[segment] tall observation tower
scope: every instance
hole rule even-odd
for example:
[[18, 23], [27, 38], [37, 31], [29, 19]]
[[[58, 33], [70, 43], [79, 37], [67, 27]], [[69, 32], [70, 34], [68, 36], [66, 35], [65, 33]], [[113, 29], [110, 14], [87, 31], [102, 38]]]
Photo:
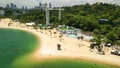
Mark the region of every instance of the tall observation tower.
[[60, 8], [62, 7], [52, 8], [50, 3], [49, 6], [47, 4], [45, 9], [46, 13], [46, 26], [50, 25], [50, 17], [49, 19], [50, 12], [48, 11], [52, 10], [56, 10], [59, 11], [58, 17], [59, 19], [59, 23], [61, 19], [61, 11], [65, 9]]

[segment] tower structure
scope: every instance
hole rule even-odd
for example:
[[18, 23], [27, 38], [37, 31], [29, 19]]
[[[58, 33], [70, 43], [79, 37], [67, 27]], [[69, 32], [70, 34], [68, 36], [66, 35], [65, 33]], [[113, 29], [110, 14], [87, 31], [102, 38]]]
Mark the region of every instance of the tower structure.
[[45, 9], [46, 13], [46, 26], [50, 25], [50, 20], [49, 16], [50, 14], [50, 10], [55, 10], [59, 11], [58, 18], [60, 23], [61, 17], [61, 11], [63, 10], [65, 10], [60, 7], [56, 8], [52, 8], [46, 5]]

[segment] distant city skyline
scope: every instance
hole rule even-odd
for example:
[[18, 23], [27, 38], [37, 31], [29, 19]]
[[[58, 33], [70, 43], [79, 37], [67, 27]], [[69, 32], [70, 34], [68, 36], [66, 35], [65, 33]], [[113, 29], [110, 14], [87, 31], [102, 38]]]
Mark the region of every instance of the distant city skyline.
[[17, 5], [17, 7], [22, 8], [22, 6], [27, 6], [29, 8], [34, 8], [34, 6], [39, 6], [40, 1], [42, 3], [50, 3], [54, 6], [67, 6], [76, 5], [88, 3], [92, 4], [97, 2], [110, 3], [116, 4], [120, 5], [120, 0], [0, 0], [0, 6], [3, 7], [4, 7], [8, 4], [13, 3]]

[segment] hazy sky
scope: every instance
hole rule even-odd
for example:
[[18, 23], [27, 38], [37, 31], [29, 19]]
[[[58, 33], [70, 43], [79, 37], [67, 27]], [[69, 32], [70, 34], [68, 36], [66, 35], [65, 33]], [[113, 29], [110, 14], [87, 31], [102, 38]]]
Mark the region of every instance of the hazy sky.
[[5, 6], [7, 5], [5, 4], [13, 3], [17, 5], [19, 7], [23, 6], [21, 5], [26, 6], [30, 8], [31, 7], [37, 6], [39, 3], [40, 2], [44, 3], [47, 2], [47, 3], [50, 2], [51, 2], [53, 6], [64, 6], [69, 5], [82, 4], [88, 3], [92, 4], [96, 2], [100, 2], [109, 3], [114, 3], [115, 5], [115, 3], [120, 5], [120, 0], [0, 0], [0, 6], [6, 7]]

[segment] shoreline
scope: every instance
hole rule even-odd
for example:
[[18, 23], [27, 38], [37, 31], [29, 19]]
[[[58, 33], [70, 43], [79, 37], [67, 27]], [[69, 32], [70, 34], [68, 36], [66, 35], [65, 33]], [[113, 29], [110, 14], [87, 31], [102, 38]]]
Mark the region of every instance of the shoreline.
[[[31, 33], [37, 37], [39, 42], [38, 45], [37, 49], [33, 52], [31, 53], [29, 57], [34, 61], [36, 62], [41, 60], [39, 59], [49, 59], [49, 60], [53, 59], [62, 58], [71, 59], [80, 60], [91, 61], [105, 64], [109, 65], [118, 66], [120, 67], [120, 58], [119, 56], [111, 55], [99, 55], [89, 51], [89, 47], [88, 49], [89, 43], [85, 41], [81, 41], [83, 42], [81, 43], [85, 45], [81, 47], [75, 46], [76, 42], [77, 41], [71, 38], [65, 37], [67, 39], [65, 39], [67, 43], [70, 43], [68, 44], [66, 44], [62, 42], [59, 42], [57, 38], [52, 38], [50, 37], [46, 34], [40, 32], [34, 29], [23, 28], [19, 27], [7, 27], [7, 25], [5, 26], [1, 24], [3, 23], [0, 23], [0, 28], [7, 28], [21, 30]], [[61, 43], [62, 45], [62, 50], [60, 51], [59, 52], [56, 48], [56, 44], [58, 43]], [[75, 45], [70, 44], [73, 43]]]

